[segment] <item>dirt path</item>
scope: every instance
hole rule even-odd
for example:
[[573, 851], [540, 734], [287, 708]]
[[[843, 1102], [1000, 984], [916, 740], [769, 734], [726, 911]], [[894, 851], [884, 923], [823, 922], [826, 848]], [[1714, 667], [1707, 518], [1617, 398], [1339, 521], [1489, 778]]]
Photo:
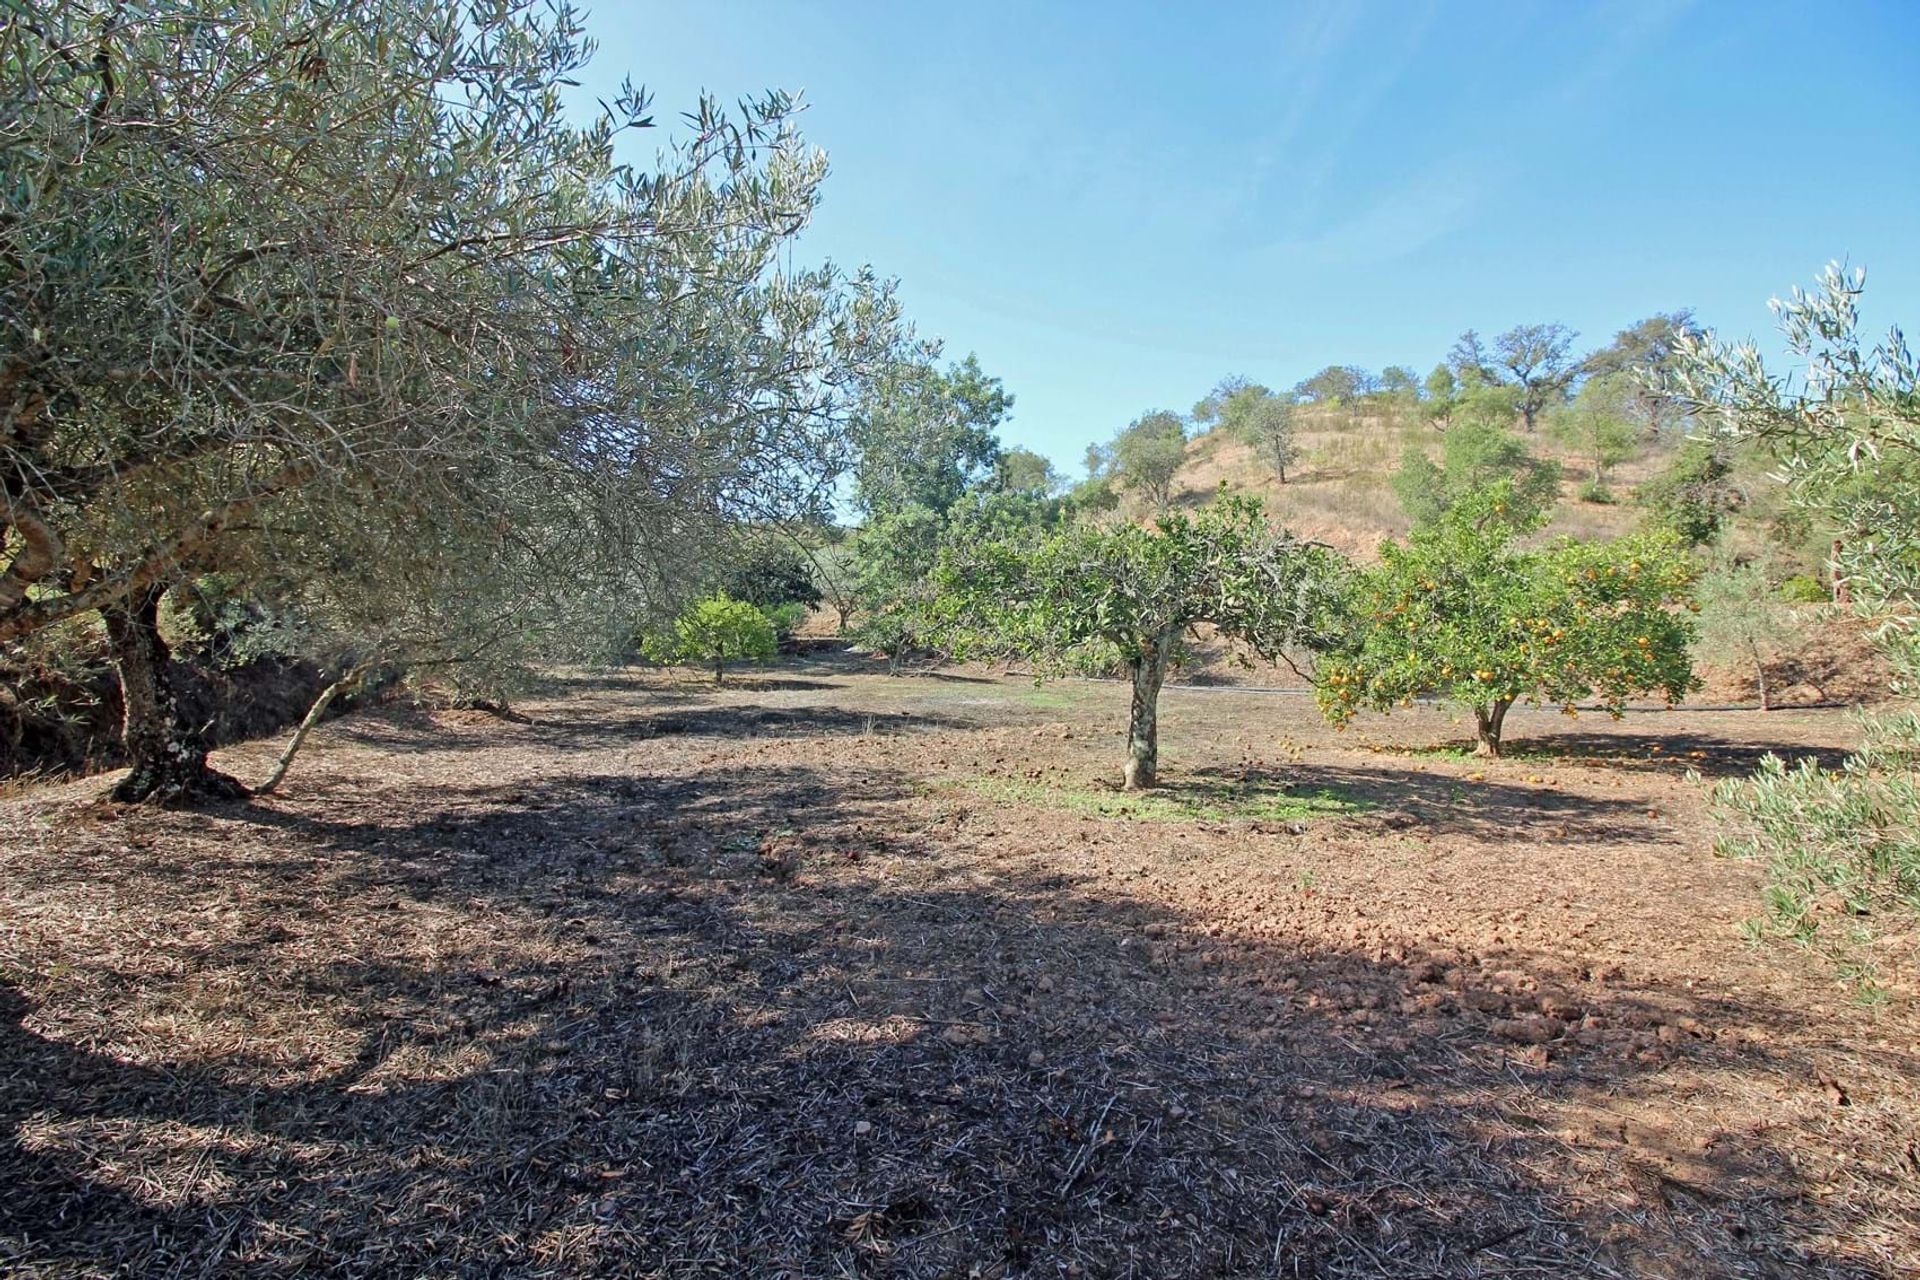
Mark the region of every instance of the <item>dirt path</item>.
[[[1108, 817], [1123, 691], [951, 675], [897, 679], [821, 664], [712, 688], [650, 676], [578, 678], [517, 717], [372, 712], [326, 726], [280, 796], [198, 817], [89, 805], [107, 778], [42, 790], [0, 805], [0, 1270], [46, 1275], [1381, 1276], [1920, 1275], [1920, 1069], [1912, 1004], [1863, 1009], [1795, 953], [1744, 945], [1737, 925], [1757, 909], [1756, 869], [1711, 858], [1703, 787], [1682, 775], [1743, 772], [1763, 750], [1836, 755], [1851, 738], [1838, 712], [1516, 719], [1530, 750], [1489, 767], [1422, 749], [1461, 732], [1423, 711], [1336, 737], [1298, 700], [1170, 691], [1162, 718], [1176, 817]], [[274, 745], [223, 751], [221, 767], [258, 775]], [[1231, 807], [1248, 794], [1281, 798], [1255, 818]]]

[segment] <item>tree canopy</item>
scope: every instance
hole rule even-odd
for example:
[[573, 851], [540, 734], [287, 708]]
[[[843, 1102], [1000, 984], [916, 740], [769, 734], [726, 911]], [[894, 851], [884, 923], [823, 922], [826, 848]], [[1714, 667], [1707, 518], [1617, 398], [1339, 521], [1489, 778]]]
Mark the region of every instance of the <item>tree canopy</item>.
[[1164, 511], [1171, 501], [1172, 483], [1185, 456], [1186, 430], [1182, 419], [1171, 411], [1159, 410], [1142, 415], [1116, 435], [1110, 449], [1110, 469], [1127, 487], [1135, 491], [1156, 511]]
[[311, 608], [386, 640], [451, 657], [607, 644], [635, 613], [672, 606], [671, 589], [732, 520], [819, 508], [845, 458], [845, 419], [856, 395], [893, 357], [900, 331], [889, 289], [870, 276], [778, 267], [776, 253], [808, 220], [826, 166], [791, 128], [792, 101], [774, 93], [727, 113], [703, 100], [652, 172], [615, 163], [615, 136], [652, 125], [647, 97], [630, 88], [582, 126], [564, 116], [560, 97], [590, 48], [571, 10], [515, 1], [471, 10], [396, 0], [369, 22], [364, 7], [339, 3], [212, 9], [50, 0], [0, 42], [0, 492], [0, 643], [94, 611], [108, 617], [124, 678], [158, 683], [129, 691], [129, 746], [137, 765], [121, 794], [187, 797], [207, 778], [203, 756], [173, 714], [153, 606], [171, 585], [207, 569], [287, 584]]
[[1466, 494], [1433, 523], [1416, 528], [1405, 544], [1385, 544], [1380, 566], [1357, 575], [1351, 601], [1353, 628], [1346, 643], [1320, 665], [1319, 703], [1331, 722], [1343, 725], [1362, 709], [1388, 711], [1417, 697], [1439, 696], [1468, 708], [1475, 718], [1477, 752], [1499, 756], [1505, 716], [1515, 701], [1572, 703], [1594, 695], [1616, 713], [1632, 695], [1652, 691], [1676, 701], [1694, 686], [1688, 652], [1693, 630], [1683, 607], [1694, 569], [1677, 542], [1664, 535], [1644, 535], [1613, 543], [1557, 541], [1541, 551], [1522, 550], [1515, 539], [1543, 523], [1539, 508], [1527, 508], [1511, 478]]
[[922, 352], [886, 365], [865, 391], [853, 422], [852, 442], [857, 452], [855, 498], [860, 510], [872, 517], [918, 505], [942, 513], [972, 485], [993, 474], [1002, 457], [997, 429], [1011, 411], [1013, 400], [999, 380], [986, 374], [973, 356], [940, 370], [931, 352]]
[[1292, 647], [1316, 648], [1330, 636], [1339, 573], [1337, 557], [1268, 526], [1259, 503], [1229, 497], [1194, 515], [1166, 515], [1153, 526], [1074, 524], [1049, 535], [955, 541], [942, 556], [935, 578], [942, 630], [956, 654], [1019, 654], [1052, 674], [1117, 662], [1128, 672], [1133, 690], [1124, 783], [1129, 789], [1154, 786], [1158, 767], [1157, 700], [1181, 638], [1193, 624], [1208, 623], [1270, 661]]

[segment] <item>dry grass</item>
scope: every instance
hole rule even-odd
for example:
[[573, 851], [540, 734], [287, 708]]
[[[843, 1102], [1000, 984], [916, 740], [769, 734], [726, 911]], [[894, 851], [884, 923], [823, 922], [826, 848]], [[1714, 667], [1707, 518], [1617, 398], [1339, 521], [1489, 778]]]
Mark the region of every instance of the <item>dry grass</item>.
[[[1855, 1008], [1794, 956], [1739, 944], [1755, 873], [1707, 857], [1700, 789], [1683, 770], [1738, 771], [1763, 747], [1833, 755], [1847, 731], [1837, 715], [1632, 717], [1621, 726], [1518, 717], [1537, 755], [1484, 768], [1405, 750], [1458, 732], [1429, 713], [1377, 723], [1365, 739], [1332, 738], [1297, 699], [1172, 690], [1164, 708], [1170, 776], [1193, 785], [1292, 786], [1367, 801], [1370, 813], [1286, 823], [1237, 818], [1135, 823], [1027, 802], [1034, 789], [1090, 789], [1113, 767], [1121, 689], [1103, 685], [1032, 686], [960, 672], [897, 680], [825, 663], [711, 688], [650, 678], [576, 678], [515, 722], [471, 714], [363, 713], [326, 727], [284, 796], [199, 817], [100, 806], [103, 778], [0, 801], [0, 1116], [0, 1269], [19, 1275], [1515, 1276], [1901, 1275], [1920, 1261], [1919, 1099], [1912, 1006]], [[257, 743], [221, 760], [250, 773], [272, 749]], [[995, 799], [961, 789], [969, 779], [1022, 788]]]
[[[1284, 486], [1249, 447], [1216, 431], [1199, 437], [1190, 444], [1187, 464], [1175, 486], [1182, 502], [1199, 503], [1213, 496], [1223, 482], [1233, 491], [1259, 495], [1290, 529], [1362, 560], [1372, 560], [1382, 539], [1404, 537], [1410, 525], [1391, 489], [1391, 480], [1408, 448], [1421, 449], [1438, 459], [1441, 435], [1419, 419], [1303, 409], [1297, 439], [1301, 462]], [[1560, 462], [1566, 470], [1561, 500], [1543, 537], [1611, 538], [1636, 528], [1642, 513], [1630, 501], [1633, 488], [1661, 470], [1670, 455], [1657, 447], [1611, 470], [1608, 485], [1620, 500], [1610, 506], [1581, 502], [1576, 494], [1587, 473], [1584, 461], [1543, 433], [1527, 439], [1534, 454]]]

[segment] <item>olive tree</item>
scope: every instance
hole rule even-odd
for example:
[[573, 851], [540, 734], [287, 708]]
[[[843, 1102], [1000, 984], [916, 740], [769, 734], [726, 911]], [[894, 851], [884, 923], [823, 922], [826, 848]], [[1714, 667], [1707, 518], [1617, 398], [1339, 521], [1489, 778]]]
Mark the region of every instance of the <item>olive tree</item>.
[[1700, 647], [1704, 653], [1748, 666], [1754, 674], [1760, 710], [1772, 710], [1772, 700], [1766, 664], [1802, 638], [1805, 627], [1797, 613], [1777, 599], [1760, 562], [1739, 560], [1723, 551], [1711, 560], [1695, 586]]
[[1142, 496], [1155, 511], [1164, 513], [1171, 501], [1173, 483], [1185, 456], [1186, 437], [1184, 424], [1177, 414], [1162, 410], [1143, 415], [1117, 434], [1111, 446], [1111, 467], [1114, 474], [1126, 485]]
[[846, 407], [899, 340], [891, 293], [871, 277], [778, 269], [777, 252], [807, 221], [825, 165], [793, 132], [784, 95], [746, 103], [732, 118], [704, 100], [654, 171], [625, 169], [612, 158], [617, 135], [652, 124], [645, 95], [629, 88], [588, 123], [571, 124], [559, 102], [590, 47], [571, 9], [519, 0], [467, 8], [407, 0], [210, 6], [28, 0], [0, 30], [0, 632], [0, 644], [89, 613], [104, 618], [126, 698], [127, 800], [230, 793], [175, 710], [156, 613], [170, 586], [205, 570], [296, 577], [299, 593], [400, 634], [459, 635], [450, 652], [522, 623], [548, 638], [606, 634], [616, 617], [671, 604], [681, 560], [720, 537], [729, 521], [824, 504], [844, 460]]
[[1756, 442], [1780, 456], [1789, 498], [1836, 535], [1835, 565], [1858, 609], [1870, 616], [1897, 675], [1894, 692], [1910, 700], [1865, 722], [1863, 747], [1836, 770], [1809, 760], [1792, 767], [1770, 756], [1753, 779], [1724, 784], [1715, 795], [1727, 824], [1726, 849], [1770, 863], [1769, 909], [1776, 925], [1799, 940], [1843, 946], [1848, 935], [1891, 921], [1893, 934], [1909, 933], [1920, 909], [1920, 720], [1909, 703], [1920, 674], [1920, 434], [1920, 365], [1897, 328], [1876, 344], [1861, 334], [1857, 310], [1865, 273], [1831, 264], [1813, 287], [1772, 303], [1793, 360], [1806, 368], [1803, 382], [1771, 374], [1754, 343], [1726, 343], [1711, 334], [1685, 335], [1676, 341], [1672, 373], [1659, 386], [1695, 416], [1700, 429], [1725, 442]]
[[1604, 499], [1606, 482], [1611, 468], [1634, 457], [1639, 447], [1643, 432], [1633, 419], [1636, 384], [1630, 374], [1616, 373], [1589, 377], [1571, 403], [1553, 409], [1546, 419], [1548, 433], [1577, 452], [1590, 463], [1590, 478], [1585, 492]]
[[935, 618], [956, 654], [1016, 654], [1030, 659], [1044, 675], [1119, 662], [1132, 684], [1123, 783], [1129, 790], [1155, 786], [1158, 766], [1158, 697], [1183, 635], [1203, 622], [1272, 661], [1291, 648], [1316, 648], [1334, 633], [1331, 611], [1341, 563], [1331, 552], [1270, 528], [1257, 501], [1226, 498], [1195, 515], [1171, 514], [1149, 529], [1130, 524], [1078, 525], [1038, 536], [959, 541], [945, 549], [934, 577]]
[[1437, 696], [1466, 707], [1474, 717], [1476, 754], [1499, 757], [1506, 713], [1519, 700], [1567, 704], [1595, 695], [1617, 716], [1630, 696], [1655, 691], [1674, 701], [1695, 686], [1687, 653], [1692, 636], [1687, 593], [1693, 570], [1689, 558], [1669, 535], [1645, 535], [1612, 543], [1557, 542], [1541, 550], [1522, 550], [1515, 541], [1544, 522], [1539, 508], [1526, 506], [1511, 479], [1462, 498], [1433, 523], [1416, 528], [1405, 544], [1383, 544], [1380, 565], [1356, 575], [1350, 601], [1352, 628], [1342, 646], [1318, 668], [1318, 701], [1329, 721], [1342, 726], [1364, 709], [1388, 711], [1417, 697]]

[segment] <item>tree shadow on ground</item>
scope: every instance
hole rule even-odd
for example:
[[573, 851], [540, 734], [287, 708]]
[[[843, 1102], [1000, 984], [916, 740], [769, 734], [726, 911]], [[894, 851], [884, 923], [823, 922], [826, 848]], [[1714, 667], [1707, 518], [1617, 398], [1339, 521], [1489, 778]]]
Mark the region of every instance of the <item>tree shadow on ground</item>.
[[[636, 714], [631, 708], [571, 702], [532, 707], [516, 721], [519, 742], [564, 753], [595, 752], [666, 736], [727, 738], [888, 735], [969, 727], [973, 722], [946, 716], [897, 710], [856, 711], [830, 705], [787, 707], [711, 702], [712, 692], [666, 700], [670, 705]], [[464, 734], [443, 715], [400, 709], [352, 718], [332, 731], [346, 741], [398, 751], [490, 751], [500, 746], [499, 740], [485, 735]]]
[[666, 711], [646, 715], [616, 714], [605, 717], [560, 710], [542, 721], [541, 737], [558, 748], [579, 750], [629, 738], [641, 739], [672, 735], [730, 738], [740, 737], [895, 734], [970, 727], [973, 722], [930, 713], [886, 710], [864, 711], [826, 705], [797, 707], [722, 704]]
[[928, 671], [915, 674], [920, 678], [944, 684], [999, 685], [1003, 680], [994, 677], [959, 673], [948, 671]]
[[724, 685], [715, 686], [713, 692], [791, 692], [828, 690], [838, 687], [830, 680], [766, 675], [749, 672], [736, 674], [730, 673]]
[[[1766, 755], [1777, 755], [1790, 763], [1811, 757], [1824, 768], [1835, 768], [1851, 753], [1849, 748], [1828, 744], [1734, 740], [1716, 734], [1682, 729], [1668, 732], [1563, 732], [1517, 739], [1507, 745], [1509, 758], [1522, 761], [1541, 760], [1604, 763], [1608, 768], [1678, 774], [1694, 771], [1706, 777], [1718, 778], [1750, 775]], [[1470, 752], [1473, 744], [1469, 739], [1446, 744], [1447, 748]]]
[[[1489, 780], [1479, 782], [1402, 767], [1317, 765], [1273, 768], [1221, 766], [1193, 769], [1191, 776], [1208, 784], [1280, 789], [1307, 796], [1322, 791], [1374, 811], [1374, 819], [1390, 826], [1417, 828], [1436, 835], [1463, 834], [1490, 845], [1537, 843], [1544, 831], [1560, 839], [1602, 841], [1618, 838], [1625, 828], [1644, 826], [1645, 805], [1630, 799], [1586, 796], [1541, 785]], [[1636, 837], [1653, 843], [1666, 839], [1650, 831], [1636, 831]]]
[[[289, 799], [192, 820], [141, 813], [135, 833], [48, 850], [33, 883], [83, 911], [104, 892], [138, 891], [111, 934], [30, 971], [34, 1011], [14, 1002], [0, 1028], [0, 1107], [15, 1137], [0, 1153], [0, 1181], [18, 1189], [0, 1215], [0, 1256], [22, 1271], [397, 1273], [454, 1268], [473, 1273], [1103, 1276], [1613, 1274], [1875, 1274], [1870, 1248], [1842, 1256], [1851, 1223], [1788, 1157], [1799, 1135], [1764, 1131], [1712, 1147], [1623, 1108], [1663, 1097], [1669, 1072], [1717, 1070], [1736, 1078], [1814, 1080], [1794, 1010], [1731, 995], [1629, 983], [1540, 954], [1479, 957], [1235, 935], [1129, 892], [1111, 870], [1006, 863], [922, 809], [899, 778], [881, 771], [719, 768], [663, 779], [589, 775], [398, 794], [349, 813]], [[1579, 1104], [1602, 1121], [1574, 1142], [1549, 1127], [1557, 1106]]]

